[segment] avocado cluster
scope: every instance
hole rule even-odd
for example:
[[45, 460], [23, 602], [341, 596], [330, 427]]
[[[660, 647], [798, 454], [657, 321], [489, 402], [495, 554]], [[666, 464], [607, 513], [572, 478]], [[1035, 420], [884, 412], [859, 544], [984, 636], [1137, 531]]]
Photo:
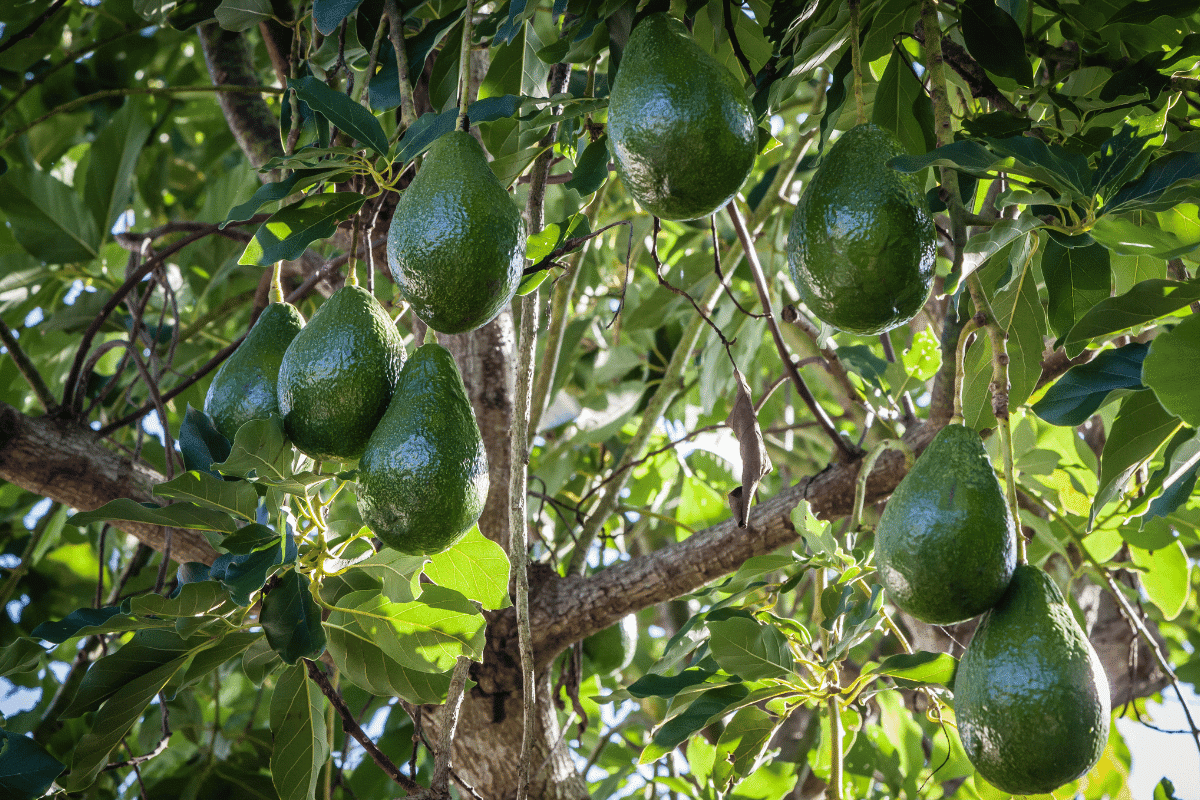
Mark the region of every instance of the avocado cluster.
[[890, 600], [909, 615], [932, 624], [950, 624], [985, 614], [958, 666], [954, 684], [955, 712], [963, 748], [979, 774], [1000, 789], [1015, 794], [1046, 793], [1086, 773], [1099, 759], [1108, 737], [1110, 702], [1107, 680], [1096, 655], [1053, 581], [1037, 567], [1016, 564], [1016, 525], [978, 432], [953, 422], [940, 431], [896, 489], [882, 514], [876, 532], [875, 552], [881, 581]]
[[205, 410], [229, 440], [244, 422], [281, 414], [285, 432], [297, 449], [316, 460], [358, 461], [357, 501], [364, 520], [387, 546], [408, 554], [433, 554], [451, 547], [478, 521], [488, 489], [488, 468], [481, 435], [460, 374], [451, 354], [439, 344], [422, 345], [407, 359], [397, 327], [372, 294], [352, 284], [336, 291], [317, 311], [306, 326], [297, 309], [283, 302], [269, 305], [242, 344], [216, 374], [207, 395]]

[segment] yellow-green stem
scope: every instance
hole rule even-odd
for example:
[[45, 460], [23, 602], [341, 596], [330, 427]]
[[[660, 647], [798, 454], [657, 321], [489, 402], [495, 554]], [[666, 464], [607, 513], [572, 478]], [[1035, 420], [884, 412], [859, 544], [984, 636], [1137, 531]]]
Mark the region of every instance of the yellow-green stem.
[[282, 303], [284, 300], [284, 295], [282, 289], [282, 278], [281, 273], [282, 265], [282, 261], [278, 261], [273, 265], [271, 284], [269, 292], [270, 303]]
[[964, 324], [960, 334], [956, 352], [953, 397], [953, 411], [950, 424], [962, 424], [964, 419], [962, 411], [962, 388], [965, 369], [965, 355], [970, 337], [980, 327], [977, 319], [973, 317]]
[[472, 31], [472, 22], [473, 4], [472, 0], [467, 0], [463, 21], [463, 32], [460, 56], [460, 65], [458, 95], [458, 104], [459, 112], [456, 126], [457, 130], [467, 130], [469, 126], [467, 111], [470, 80], [470, 62]]

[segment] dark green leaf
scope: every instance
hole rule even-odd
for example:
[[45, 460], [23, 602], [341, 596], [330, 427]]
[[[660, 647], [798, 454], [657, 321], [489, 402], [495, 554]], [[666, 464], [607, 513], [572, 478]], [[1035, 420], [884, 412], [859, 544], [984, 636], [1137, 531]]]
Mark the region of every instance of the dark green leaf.
[[1109, 297], [1111, 290], [1111, 264], [1109, 251], [1098, 243], [1083, 247], [1067, 248], [1052, 239], [1047, 241], [1041, 260], [1041, 267], [1048, 294], [1048, 318], [1050, 326], [1055, 335], [1062, 337], [1098, 303]]
[[258, 495], [251, 484], [244, 481], [226, 481], [208, 472], [201, 472], [193, 470], [182, 474], [172, 480], [155, 486], [154, 493], [160, 496], [193, 501], [200, 505], [239, 516], [246, 520], [254, 520], [259, 503]]
[[1151, 52], [1114, 73], [1101, 89], [1098, 97], [1102, 102], [1111, 103], [1121, 96], [1147, 96], [1150, 101], [1156, 100], [1163, 89], [1169, 85], [1169, 79], [1158, 70], [1163, 60], [1164, 52]]
[[901, 685], [908, 689], [923, 685], [939, 685], [951, 688], [957, 668], [957, 660], [949, 654], [918, 651], [911, 653], [903, 653], [891, 656], [883, 660], [873, 671], [879, 674], [891, 676]]
[[1159, 403], [1172, 414], [1179, 417], [1192, 427], [1200, 427], [1200, 394], [1197, 390], [1197, 377], [1200, 373], [1200, 315], [1191, 315], [1171, 330], [1162, 332], [1151, 341], [1143, 366], [1143, 383], [1154, 391]]
[[709, 620], [708, 625], [710, 633], [710, 648], [717, 663], [727, 672], [747, 680], [782, 677], [792, 670], [794, 662], [786, 637], [775, 627], [761, 624], [755, 620], [743, 617], [733, 617], [723, 620]]
[[141, 152], [151, 131], [150, 123], [140, 98], [129, 98], [93, 142], [90, 152], [84, 188], [84, 200], [92, 213], [102, 234], [110, 231], [117, 219], [130, 205], [133, 190], [132, 179]]
[[1105, 193], [1111, 187], [1119, 187], [1141, 175], [1152, 157], [1154, 146], [1162, 144], [1163, 136], [1160, 128], [1147, 131], [1140, 127], [1126, 122], [1119, 131], [1101, 145], [1101, 152], [1093, 180], [1095, 193]]
[[825, 146], [835, 125], [841, 114], [842, 107], [848, 95], [848, 86], [852, 81], [852, 53], [848, 46], [835, 66], [832, 75], [832, 81], [826, 93], [825, 100], [825, 108], [819, 124], [819, 152], [827, 152]]
[[1101, 210], [1102, 214], [1112, 214], [1141, 209], [1149, 211], [1163, 211], [1171, 208], [1180, 202], [1195, 199], [1195, 184], [1200, 178], [1200, 152], [1176, 152], [1156, 159], [1147, 168], [1141, 177], [1121, 188]]
[[105, 625], [112, 617], [122, 615], [122, 609], [120, 605], [97, 608], [79, 608], [58, 621], [41, 623], [31, 632], [33, 637], [60, 644], [66, 640], [83, 634], [85, 629], [95, 629], [87, 631], [106, 630]]
[[246, 555], [273, 546], [277, 546], [279, 542], [279, 534], [271, 528], [259, 523], [255, 523], [245, 526], [221, 540], [220, 547], [231, 554]]
[[1031, 408], [1036, 415], [1050, 424], [1073, 427], [1083, 423], [1103, 404], [1111, 391], [1122, 389], [1142, 389], [1142, 364], [1149, 348], [1147, 344], [1135, 342], [1113, 350], [1102, 351], [1091, 362], [1070, 368]]
[[35, 668], [39, 663], [42, 655], [46, 652], [38, 642], [33, 639], [20, 636], [9, 641], [0, 652], [0, 677], [26, 672]]
[[715, 718], [724, 714], [731, 704], [736, 704], [750, 694], [749, 688], [744, 684], [734, 684], [708, 690], [693, 700], [682, 713], [666, 722], [655, 732], [652, 743], [644, 749], [639, 763], [648, 763], [656, 760], [708, 725]]
[[387, 136], [378, 120], [371, 112], [346, 95], [329, 87], [315, 77], [307, 76], [297, 80], [289, 81], [289, 87], [295, 90], [298, 98], [308, 104], [311, 109], [322, 115], [340, 130], [350, 135], [360, 142], [371, 147], [380, 155], [386, 155], [389, 150]]
[[135, 632], [131, 639], [116, 651], [95, 661], [87, 671], [72, 702], [63, 712], [63, 718], [71, 718], [96, 709], [132, 681], [176, 660], [190, 650], [189, 644], [172, 630], [151, 629]]
[[47, 263], [69, 263], [90, 261], [98, 255], [102, 234], [93, 216], [88, 212], [80, 195], [73, 189], [49, 174], [38, 170], [21, 169], [10, 171], [0, 178], [0, 211], [4, 212], [14, 238], [34, 257]]
[[1020, 26], [1008, 13], [997, 7], [993, 0], [967, 0], [959, 6], [962, 35], [970, 54], [989, 72], [1012, 79], [1022, 86], [1033, 86], [1032, 68], [1027, 54]]
[[1195, 13], [1198, 8], [1197, 0], [1131, 0], [1114, 13], [1104, 25], [1127, 24], [1143, 24], [1163, 16], [1184, 17]]
[[7, 800], [32, 800], [44, 794], [66, 767], [31, 738], [0, 729], [0, 791]]
[[261, 608], [260, 621], [268, 641], [286, 664], [294, 664], [301, 658], [316, 659], [324, 652], [326, 640], [321, 618], [321, 610], [309, 590], [309, 579], [295, 570], [289, 570], [264, 597]]
[[356, 10], [362, 0], [313, 0], [312, 11], [313, 21], [318, 30], [324, 35], [329, 36], [344, 19]]
[[[419, 74], [430, 52], [439, 45], [449, 30], [460, 21], [463, 11], [461, 8], [440, 19], [430, 21], [417, 35], [406, 40], [406, 51], [408, 58], [408, 71], [410, 75]], [[385, 42], [384, 51], [379, 56], [382, 66], [370, 82], [370, 106], [375, 111], [383, 111], [393, 109], [400, 105], [401, 99], [399, 88], [399, 72], [393, 49]]]
[[314, 184], [319, 180], [337, 175], [340, 171], [336, 169], [314, 169], [297, 169], [281, 181], [265, 183], [256, 190], [249, 200], [231, 209], [225, 220], [219, 225], [222, 229], [231, 222], [237, 222], [249, 220], [257, 213], [262, 206], [268, 203], [282, 200], [294, 193]]
[[260, 23], [270, 19], [273, 14], [270, 0], [224, 0], [213, 14], [222, 28], [232, 31], [243, 31], [256, 26]]
[[186, 31], [201, 24], [215, 20], [215, 11], [221, 4], [221, 0], [182, 0], [168, 13], [167, 22], [173, 29], [180, 31]]
[[192, 407], [189, 402], [186, 408], [178, 439], [180, 451], [183, 457], [186, 469], [202, 471], [219, 478], [219, 474], [211, 468], [214, 463], [221, 462], [228, 458], [231, 444], [216, 428], [208, 416], [201, 411]]
[[214, 465], [214, 469], [223, 474], [245, 477], [254, 472], [256, 478], [279, 482], [290, 476], [293, 451], [283, 432], [281, 417], [273, 416], [269, 418], [251, 420], [243, 424], [236, 433], [230, 454], [225, 461]]
[[936, 147], [936, 140], [933, 130], [933, 115], [932, 104], [921, 83], [914, 74], [902, 52], [898, 49], [893, 51], [875, 92], [872, 117], [874, 123], [893, 133], [906, 152], [911, 155], [921, 155]]
[[280, 545], [258, 550], [246, 555], [222, 554], [215, 559], [209, 573], [213, 580], [221, 581], [230, 592], [231, 597], [238, 605], [245, 606], [250, 605], [252, 595], [264, 586], [267, 578], [278, 565], [291, 563], [296, 559], [297, 549], [293, 535], [289, 531], [282, 540]]
[[1089, 522], [1090, 528], [1100, 510], [1109, 502], [1118, 498], [1134, 472], [1177, 432], [1183, 423], [1160, 405], [1153, 391], [1145, 389], [1131, 395], [1124, 400], [1107, 436], [1101, 457], [1098, 487], [1092, 506]]
[[1182, 800], [1176, 796], [1173, 782], [1164, 776], [1159, 783], [1155, 785], [1154, 792], [1152, 800]]
[[716, 749], [717, 753], [713, 768], [713, 780], [719, 790], [726, 791], [755, 770], [776, 729], [782, 720], [755, 706], [751, 705], [739, 709], [721, 732]]
[[228, 600], [227, 592], [215, 579], [184, 584], [175, 594], [169, 597], [158, 594], [145, 594], [132, 598], [128, 602], [131, 613], [140, 617], [193, 617], [208, 613]]
[[310, 800], [314, 797], [319, 776], [329, 757], [328, 735], [325, 723], [325, 700], [320, 690], [308, 677], [303, 664], [285, 668], [278, 681], [271, 698], [270, 713], [270, 725], [275, 741], [270, 760], [272, 779], [280, 800]]
[[312, 195], [281, 209], [264, 222], [255, 233], [239, 260], [239, 264], [257, 266], [272, 266], [276, 261], [297, 259], [312, 242], [332, 236], [339, 222], [351, 218], [367, 198], [353, 191]]
[[[1146, 512], [1141, 519], [1141, 530], [1145, 531], [1147, 522], [1158, 517], [1165, 517], [1173, 513], [1188, 501], [1196, 484], [1198, 470], [1200, 470], [1200, 440], [1191, 429], [1180, 433], [1176, 436], [1188, 436], [1187, 441], [1164, 459], [1164, 466], [1152, 478], [1151, 483], [1161, 487], [1161, 493], [1150, 502]], [[1125, 537], [1132, 543], [1150, 549], [1145, 543]], [[1122, 535], [1126, 535], [1126, 528], [1122, 527]], [[1148, 485], [1147, 494], [1152, 490]]]
[[579, 192], [583, 196], [589, 195], [596, 191], [604, 182], [608, 176], [609, 155], [607, 147], [607, 137], [603, 135], [587, 146], [580, 155], [571, 179], [564, 186]]
[[631, 695], [638, 698], [651, 697], [671, 698], [683, 691], [703, 683], [715, 673], [693, 667], [673, 676], [666, 676], [652, 673], [643, 676], [626, 688]]
[[235, 631], [226, 635], [215, 645], [198, 653], [192, 660], [180, 683], [181, 688], [192, 684], [231, 659], [241, 655], [252, 645], [264, 638], [263, 632], [254, 631]]
[[68, 518], [67, 523], [81, 527], [95, 522], [114, 521], [130, 521], [162, 526], [224, 532], [231, 532], [238, 529], [236, 521], [229, 515], [211, 508], [187, 503], [176, 503], [170, 506], [161, 507], [150, 504], [141, 504], [129, 498], [118, 498], [93, 511], [79, 512]]
[[1144, 324], [1200, 300], [1200, 281], [1181, 282], [1155, 279], [1140, 282], [1123, 295], [1102, 300], [1086, 313], [1071, 329], [1064, 339], [1063, 344], [1069, 356], [1076, 357], [1092, 339]]

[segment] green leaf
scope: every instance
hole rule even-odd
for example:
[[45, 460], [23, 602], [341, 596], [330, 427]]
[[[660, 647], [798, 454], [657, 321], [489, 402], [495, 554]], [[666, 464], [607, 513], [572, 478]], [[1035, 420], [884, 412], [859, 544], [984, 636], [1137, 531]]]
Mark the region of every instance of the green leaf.
[[1111, 289], [1111, 270], [1109, 250], [1098, 244], [1081, 247], [1067, 248], [1052, 238], [1047, 241], [1041, 260], [1042, 271], [1048, 293], [1048, 317], [1051, 330], [1058, 336], [1063, 336], [1098, 303], [1109, 297]]
[[85, 262], [98, 257], [101, 239], [101, 232], [92, 215], [88, 212], [80, 195], [73, 189], [49, 174], [38, 170], [18, 169], [0, 176], [0, 211], [4, 212], [14, 238], [35, 258], [51, 264]]
[[1023, 86], [1033, 86], [1033, 75], [1020, 26], [1007, 12], [997, 7], [993, 0], [967, 0], [959, 6], [962, 35], [969, 52], [987, 71], [1013, 80]]
[[509, 574], [509, 561], [503, 549], [496, 543], [488, 539], [474, 526], [461, 540], [450, 549], [432, 556], [424, 570], [425, 575], [438, 585], [458, 592], [489, 610], [497, 610], [510, 605], [508, 592]]
[[565, 183], [564, 187], [578, 192], [585, 197], [597, 191], [608, 177], [609, 169], [609, 155], [606, 135], [601, 135], [599, 138], [587, 145], [579, 156], [571, 179]]
[[377, 118], [368, 110], [343, 93], [333, 89], [315, 77], [307, 76], [296, 80], [289, 80], [288, 85], [295, 90], [298, 98], [309, 105], [311, 109], [321, 114], [340, 130], [350, 135], [359, 142], [369, 146], [380, 155], [386, 156], [389, 150], [387, 136]]
[[321, 33], [326, 36], [331, 35], [341, 22], [358, 8], [362, 0], [314, 0], [312, 7], [313, 22]]
[[309, 578], [292, 569], [286, 573], [264, 597], [261, 608], [260, 621], [268, 641], [286, 664], [294, 664], [301, 658], [316, 659], [325, 649], [326, 639], [321, 619], [321, 610], [309, 590]]
[[[1164, 466], [1152, 476], [1145, 489], [1144, 497], [1153, 497], [1141, 519], [1139, 534], [1145, 531], [1147, 523], [1156, 518], [1163, 517], [1173, 513], [1188, 501], [1195, 487], [1200, 464], [1200, 437], [1191, 429], [1186, 429], [1178, 434], [1164, 454]], [[1149, 545], [1128, 534], [1128, 527], [1122, 527], [1122, 535], [1130, 542], [1149, 549]], [[1187, 439], [1176, 447], [1172, 447], [1180, 437]]]
[[246, 247], [238, 263], [251, 266], [272, 266], [276, 261], [297, 259], [312, 242], [328, 238], [333, 235], [339, 222], [352, 217], [365, 201], [366, 197], [353, 191], [312, 195], [283, 208], [264, 221]]
[[1063, 345], [1070, 357], [1078, 356], [1092, 339], [1145, 324], [1200, 300], [1200, 281], [1179, 282], [1166, 280], [1153, 279], [1138, 283], [1125, 294], [1103, 300], [1086, 313], [1072, 328], [1064, 339]]
[[1035, 414], [1050, 424], [1073, 427], [1081, 424], [1100, 408], [1111, 391], [1142, 388], [1143, 361], [1149, 348], [1147, 344], [1134, 342], [1117, 349], [1101, 351], [1092, 361], [1071, 368], [1031, 407]]
[[238, 605], [245, 606], [249, 605], [253, 594], [263, 587], [267, 578], [279, 565], [292, 563], [296, 559], [297, 549], [294, 538], [289, 530], [280, 545], [258, 550], [247, 555], [222, 554], [215, 559], [210, 569], [211, 579], [220, 581], [230, 592], [231, 597]]
[[1152, 552], [1136, 547], [1130, 547], [1130, 557], [1134, 564], [1141, 569], [1140, 580], [1148, 598], [1160, 609], [1167, 620], [1175, 619], [1186, 605], [1190, 594], [1190, 565], [1181, 540], [1176, 540], [1170, 544]]
[[[334, 579], [351, 579], [348, 581], [353, 587], [355, 575], [367, 576], [379, 586], [384, 596], [391, 601], [403, 603], [414, 600], [420, 593], [420, 576], [427, 559], [423, 556], [414, 556], [403, 554], [397, 551], [387, 548], [351, 565], [345, 564], [349, 569]], [[330, 571], [341, 569], [343, 565], [335, 563], [329, 567]]]
[[652, 697], [672, 698], [681, 692], [706, 682], [715, 673], [697, 668], [687, 669], [675, 676], [666, 676], [652, 673], [643, 676], [627, 687], [627, 691], [636, 698]]
[[39, 744], [31, 738], [0, 729], [0, 793], [10, 800], [32, 800], [45, 794], [53, 782], [65, 770], [65, 765], [52, 756]]
[[550, 148], [550, 146], [534, 145], [511, 154], [495, 158], [489, 165], [501, 185], [507, 189], [513, 185], [517, 179], [533, 162], [537, 157]]
[[381, 649], [387, 657], [408, 669], [431, 673], [443, 673], [453, 668], [459, 656], [466, 656], [476, 661], [482, 658], [486, 621], [470, 601], [456, 591], [436, 586], [427, 586], [418, 600], [406, 603], [395, 603], [372, 591], [357, 591], [341, 597], [326, 623], [331, 641], [336, 631], [343, 636], [362, 639]]
[[328, 648], [342, 676], [359, 687], [375, 695], [400, 697], [414, 703], [427, 704], [439, 704], [445, 702], [449, 686], [450, 673], [437, 674], [406, 668], [356, 625], [346, 628], [327, 625]]
[[107, 630], [106, 623], [115, 616], [122, 615], [122, 609], [120, 605], [97, 608], [86, 607], [75, 610], [62, 619], [54, 622], [43, 622], [34, 629], [31, 635], [36, 638], [60, 644], [68, 639], [81, 635], [83, 631], [92, 632]]
[[193, 471], [183, 473], [172, 480], [155, 486], [153, 491], [156, 495], [190, 501], [220, 511], [239, 516], [246, 520], [254, 520], [259, 503], [259, 498], [252, 485], [244, 481], [226, 481], [208, 472]]
[[342, 173], [343, 169], [318, 169], [299, 169], [294, 171], [287, 177], [280, 181], [266, 183], [258, 187], [249, 200], [231, 209], [220, 226], [223, 230], [228, 223], [250, 220], [262, 206], [268, 203], [282, 200], [294, 193], [314, 184], [323, 179], [334, 177]]
[[283, 665], [282, 661], [266, 640], [265, 636], [261, 636], [247, 648], [243, 655], [242, 662], [242, 668], [249, 680], [257, 686], [261, 686], [267, 674], [271, 674]]
[[712, 774], [715, 787], [722, 792], [727, 791], [742, 779], [749, 776], [760, 764], [765, 750], [781, 721], [756, 706], [747, 706], [738, 710], [722, 731], [717, 743], [717, 750]]
[[1165, 106], [1163, 120], [1158, 120], [1158, 115], [1152, 115], [1125, 122], [1120, 130], [1101, 145], [1101, 152], [1093, 180], [1096, 193], [1106, 193], [1110, 187], [1119, 187], [1141, 175], [1152, 157], [1155, 148], [1163, 143], [1162, 123], [1165, 119]]
[[235, 520], [227, 514], [207, 507], [198, 506], [191, 503], [178, 503], [164, 507], [139, 503], [129, 498], [118, 498], [93, 511], [79, 512], [68, 518], [67, 523], [81, 527], [95, 522], [114, 521], [129, 521], [160, 526], [223, 532], [237, 531], [238, 526]]
[[316, 684], [309, 680], [304, 665], [285, 667], [279, 678], [272, 694], [270, 708], [270, 725], [275, 739], [270, 760], [272, 781], [281, 800], [310, 800], [314, 797], [318, 778], [329, 757], [328, 736], [325, 723], [324, 698]]
[[193, 658], [180, 683], [181, 688], [193, 684], [231, 659], [243, 654], [252, 645], [264, 639], [263, 633], [256, 631], [235, 631], [226, 635], [214, 645], [200, 652]]
[[211, 464], [227, 459], [230, 451], [230, 443], [216, 428], [210, 419], [204, 412], [194, 408], [188, 402], [178, 438], [179, 449], [184, 459], [186, 470], [198, 470], [218, 477]]
[[776, 627], [764, 625], [745, 617], [731, 617], [725, 620], [709, 620], [710, 639], [709, 643], [713, 656], [723, 670], [747, 680], [782, 677], [792, 671], [794, 660], [785, 637]]
[[41, 656], [46, 653], [38, 641], [22, 636], [18, 636], [8, 642], [0, 652], [0, 677], [27, 672], [37, 667], [40, 662]]
[[1101, 210], [1101, 214], [1114, 214], [1140, 209], [1152, 211], [1166, 211], [1178, 203], [1195, 200], [1195, 184], [1200, 178], [1200, 152], [1174, 152], [1153, 161], [1140, 178], [1124, 186]]
[[1101, 457], [1098, 487], [1092, 506], [1089, 521], [1090, 528], [1101, 508], [1118, 497], [1134, 472], [1158, 451], [1182, 425], [1179, 419], [1164, 409], [1159, 403], [1152, 390], [1144, 389], [1131, 395], [1124, 400], [1107, 436]]
[[279, 534], [273, 529], [265, 525], [257, 523], [252, 523], [223, 538], [220, 543], [221, 548], [230, 554], [245, 555], [273, 546], [277, 546], [279, 541]]
[[182, 584], [175, 595], [171, 597], [155, 594], [140, 595], [131, 599], [129, 605], [131, 613], [138, 616], [153, 615], [163, 617], [191, 617], [205, 614], [229, 600], [228, 594], [219, 582], [211, 580]]
[[936, 139], [933, 132], [933, 115], [932, 104], [919, 81], [913, 73], [906, 58], [899, 51], [894, 49], [876, 89], [872, 113], [872, 122], [893, 133], [906, 152], [913, 156], [923, 154], [936, 147]]
[[96, 138], [91, 147], [83, 193], [85, 202], [94, 216], [102, 235], [111, 230], [118, 217], [129, 207], [133, 192], [132, 178], [142, 150], [152, 130], [141, 99], [132, 97], [127, 99]]
[[71, 718], [96, 709], [137, 677], [146, 675], [166, 664], [171, 663], [190, 650], [189, 644], [172, 630], [151, 629], [135, 632], [131, 639], [116, 651], [93, 662], [81, 681], [75, 697], [63, 713], [63, 718]]
[[1192, 427], [1200, 427], [1200, 394], [1196, 390], [1197, 369], [1200, 365], [1200, 315], [1191, 315], [1172, 329], [1161, 333], [1151, 341], [1143, 366], [1142, 374], [1143, 383], [1154, 391], [1159, 403], [1172, 414], [1179, 417]]
[[724, 715], [730, 706], [738, 704], [749, 695], [750, 689], [744, 684], [734, 684], [708, 690], [694, 699], [683, 712], [667, 721], [655, 732], [652, 742], [644, 748], [638, 763], [646, 764], [657, 760], [716, 719]]
[[1004, 218], [985, 230], [972, 236], [964, 247], [964, 253], [976, 254], [980, 262], [985, 261], [1001, 251], [1004, 247], [1026, 236], [1041, 225], [1041, 220], [1025, 208], [1015, 219]]
[[245, 477], [253, 473], [259, 478], [283, 482], [291, 473], [293, 450], [284, 435], [280, 416], [274, 415], [269, 418], [251, 420], [243, 424], [236, 433], [230, 454], [225, 461], [213, 465], [214, 469], [223, 474]]
[[261, 22], [269, 20], [273, 15], [270, 0], [224, 0], [214, 13], [220, 27], [230, 31], [243, 31], [256, 26]]
[[903, 688], [914, 688], [925, 685], [940, 685], [951, 689], [958, 663], [954, 656], [944, 653], [936, 653], [925, 651], [917, 651], [910, 654], [906, 653], [897, 654], [887, 658], [871, 671], [877, 674], [893, 677]]
[[1121, 255], [1146, 256], [1165, 259], [1186, 255], [1197, 249], [1197, 243], [1183, 241], [1173, 232], [1163, 229], [1155, 215], [1142, 210], [1125, 213], [1101, 216], [1090, 231], [1092, 238], [1113, 252]]

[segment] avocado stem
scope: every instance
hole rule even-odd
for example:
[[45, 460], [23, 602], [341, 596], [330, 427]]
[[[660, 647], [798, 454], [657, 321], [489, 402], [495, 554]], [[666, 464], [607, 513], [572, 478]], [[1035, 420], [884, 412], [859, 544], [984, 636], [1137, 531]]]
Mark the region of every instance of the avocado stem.
[[459, 112], [455, 129], [465, 131], [469, 129], [469, 119], [467, 114], [468, 98], [470, 83], [470, 57], [471, 49], [473, 0], [467, 0], [463, 20], [463, 33], [460, 54], [458, 94], [458, 106]]
[[271, 303], [280, 303], [284, 301], [284, 295], [282, 291], [281, 278], [282, 261], [276, 261], [273, 267], [270, 287], [269, 292], [269, 299]]
[[888, 449], [901, 450], [904, 454], [907, 468], [911, 468], [914, 458], [911, 448], [901, 439], [884, 439], [878, 443], [864, 459], [857, 478], [855, 496], [849, 527], [849, 531], [854, 532], [861, 526], [861, 516], [864, 505], [867, 482], [878, 458]]

